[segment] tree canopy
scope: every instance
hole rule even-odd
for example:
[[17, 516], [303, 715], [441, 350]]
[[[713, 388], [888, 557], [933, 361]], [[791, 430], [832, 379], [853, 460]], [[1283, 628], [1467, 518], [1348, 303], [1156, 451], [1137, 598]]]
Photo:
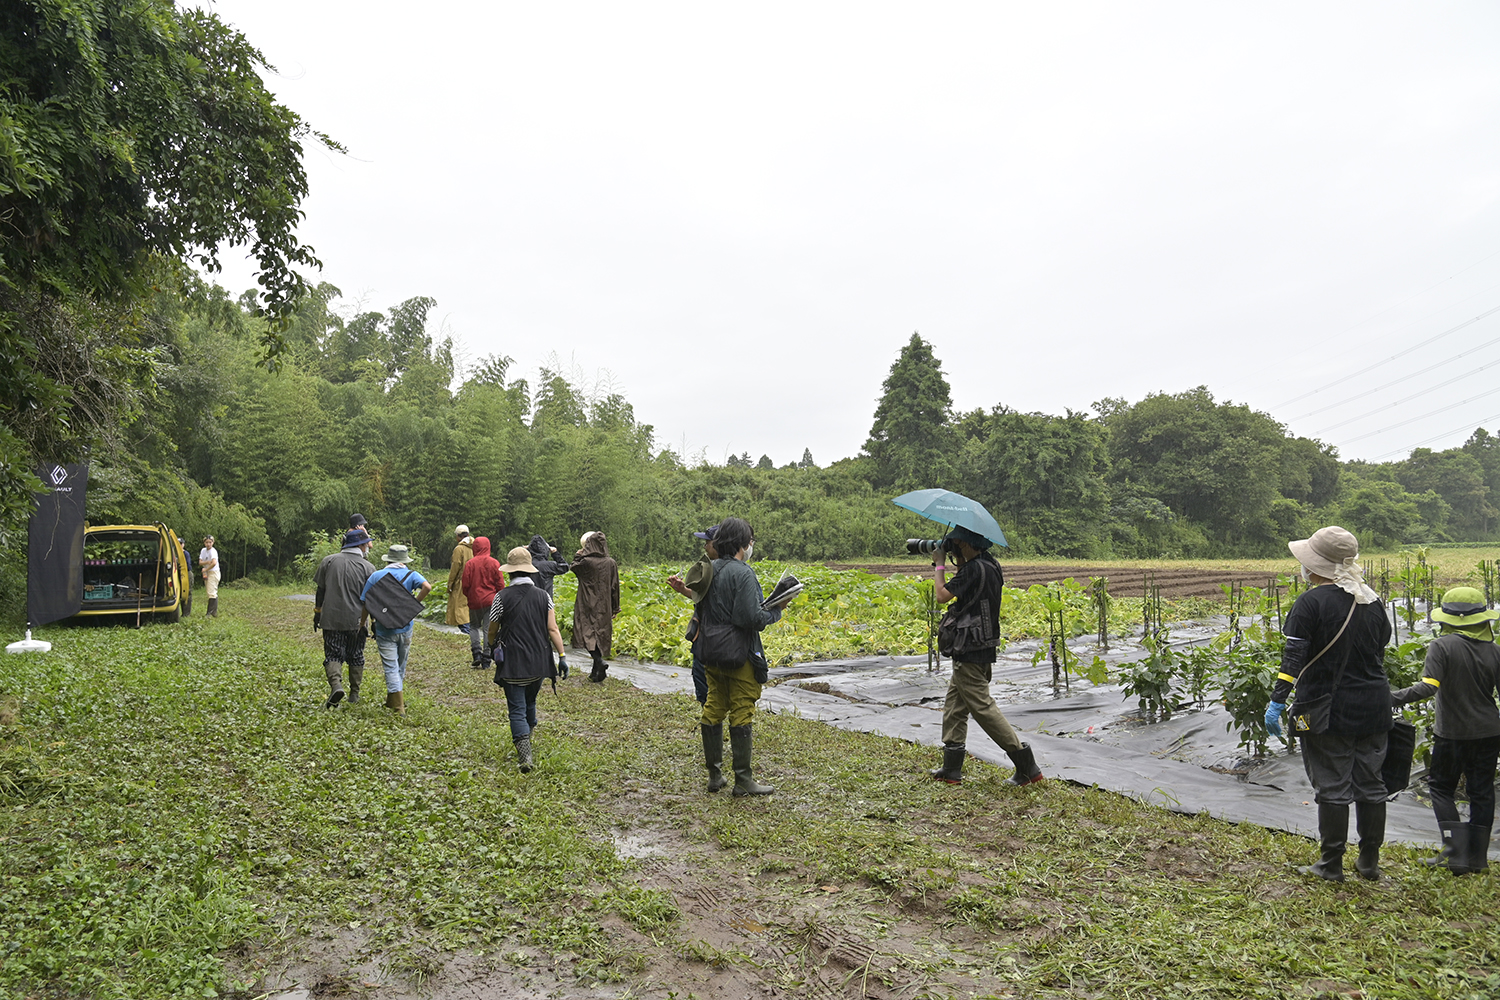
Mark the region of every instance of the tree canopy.
[[283, 346], [279, 331], [307, 289], [298, 268], [317, 267], [315, 255], [294, 235], [307, 189], [302, 143], [309, 138], [337, 148], [269, 94], [260, 76], [266, 60], [242, 35], [203, 10], [181, 10], [168, 0], [139, 0], [126, 4], [82, 4], [51, 0], [0, 0], [0, 216], [7, 224], [0, 228], [0, 530], [13, 529], [28, 507], [37, 461], [72, 457], [96, 434], [135, 412], [133, 386], [150, 388], [159, 357], [143, 352], [143, 298], [152, 283], [179, 281], [188, 263], [216, 270], [221, 245], [248, 245], [260, 266], [254, 312], [271, 320], [257, 329], [273, 355]]

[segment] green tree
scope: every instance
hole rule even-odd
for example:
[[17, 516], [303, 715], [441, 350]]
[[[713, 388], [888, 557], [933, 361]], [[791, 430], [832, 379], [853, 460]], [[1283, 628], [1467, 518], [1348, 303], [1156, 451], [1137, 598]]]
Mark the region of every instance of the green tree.
[[[106, 424], [130, 416], [115, 409], [130, 400], [103, 396], [106, 407], [90, 408], [85, 380], [75, 382], [46, 359], [83, 356], [91, 365], [133, 370], [126, 353], [139, 345], [130, 310], [147, 289], [153, 258], [216, 268], [220, 246], [249, 244], [259, 263], [260, 310], [277, 320], [288, 316], [306, 286], [295, 268], [317, 266], [316, 258], [294, 235], [306, 186], [301, 144], [308, 136], [338, 148], [273, 99], [259, 76], [265, 59], [245, 38], [206, 12], [179, 9], [169, 0], [139, 0], [126, 4], [82, 4], [53, 0], [7, 0], [0, 4], [0, 219], [0, 434], [0, 529], [13, 528], [24, 515], [37, 482], [29, 471], [40, 458], [70, 458]], [[263, 333], [273, 351], [283, 344], [269, 326]], [[95, 315], [105, 302], [109, 317]], [[92, 324], [90, 337], [76, 334]]]
[[914, 332], [882, 384], [883, 394], [877, 406], [870, 434], [863, 451], [873, 460], [872, 484], [881, 489], [905, 490], [940, 486], [952, 473], [958, 442], [949, 424], [952, 404], [951, 390], [931, 345]]
[[1111, 405], [1101, 414], [1108, 430], [1113, 482], [1133, 482], [1148, 494], [1165, 502], [1176, 513], [1200, 524], [1233, 548], [1268, 548], [1281, 541], [1271, 507], [1278, 499], [1286, 437], [1283, 426], [1263, 413], [1229, 402], [1217, 403], [1205, 385], [1179, 394], [1154, 393], [1132, 406]]
[[[1488, 492], [1489, 502], [1492, 508], [1500, 508], [1500, 437], [1492, 434], [1481, 427], [1476, 429], [1463, 446], [1463, 451], [1475, 458], [1481, 467]], [[1491, 513], [1482, 532], [1487, 536], [1496, 526], [1496, 520], [1500, 515]]]
[[1496, 515], [1486, 481], [1484, 468], [1478, 458], [1468, 451], [1456, 448], [1438, 452], [1425, 448], [1414, 449], [1405, 461], [1394, 463], [1391, 475], [1409, 492], [1415, 494], [1431, 492], [1441, 497], [1451, 510], [1449, 525], [1456, 536], [1474, 540], [1487, 533], [1489, 525]]
[[1339, 490], [1340, 468], [1336, 448], [1313, 439], [1298, 437], [1285, 439], [1282, 449], [1279, 476], [1279, 490], [1283, 497], [1320, 508], [1336, 499]]
[[987, 414], [979, 410], [961, 417], [956, 427], [965, 441], [959, 475], [961, 491], [985, 504], [1007, 532], [1014, 550], [1078, 557], [1099, 557], [1109, 553], [1109, 492], [1105, 479], [1108, 462], [1101, 425], [1084, 414], [1068, 411], [1063, 418], [1039, 413], [1021, 413], [999, 405]]
[[1397, 483], [1383, 480], [1364, 480], [1354, 484], [1339, 505], [1341, 522], [1355, 533], [1365, 547], [1370, 548], [1420, 540], [1423, 526], [1421, 514], [1415, 499]]

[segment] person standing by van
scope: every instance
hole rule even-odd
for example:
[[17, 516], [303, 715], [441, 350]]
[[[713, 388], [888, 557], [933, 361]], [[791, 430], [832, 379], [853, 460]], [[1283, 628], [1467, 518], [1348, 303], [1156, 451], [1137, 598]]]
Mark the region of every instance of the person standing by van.
[[212, 618], [217, 617], [218, 588], [221, 577], [219, 553], [215, 546], [215, 538], [210, 535], [203, 538], [203, 546], [198, 556], [201, 573], [205, 583], [208, 604], [206, 616]]

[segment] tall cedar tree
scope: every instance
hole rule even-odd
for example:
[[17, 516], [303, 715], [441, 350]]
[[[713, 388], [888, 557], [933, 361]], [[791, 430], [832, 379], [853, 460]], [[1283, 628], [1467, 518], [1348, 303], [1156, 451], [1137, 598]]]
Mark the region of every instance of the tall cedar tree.
[[863, 451], [873, 460], [872, 485], [878, 488], [900, 490], [943, 487], [952, 473], [958, 442], [950, 423], [952, 401], [950, 387], [931, 345], [914, 332], [883, 383], [883, 394], [875, 412], [874, 421]]

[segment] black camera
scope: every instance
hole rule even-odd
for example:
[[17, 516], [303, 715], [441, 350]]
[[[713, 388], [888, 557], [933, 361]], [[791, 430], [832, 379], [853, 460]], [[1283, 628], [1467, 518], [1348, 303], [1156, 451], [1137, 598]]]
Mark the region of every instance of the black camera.
[[906, 542], [906, 549], [909, 555], [930, 554], [936, 551], [948, 551], [946, 539], [920, 539], [908, 538]]

